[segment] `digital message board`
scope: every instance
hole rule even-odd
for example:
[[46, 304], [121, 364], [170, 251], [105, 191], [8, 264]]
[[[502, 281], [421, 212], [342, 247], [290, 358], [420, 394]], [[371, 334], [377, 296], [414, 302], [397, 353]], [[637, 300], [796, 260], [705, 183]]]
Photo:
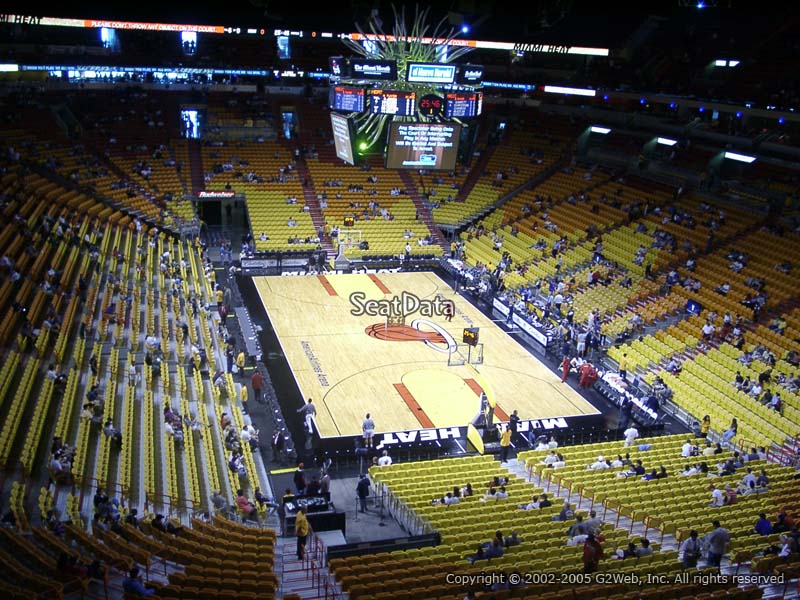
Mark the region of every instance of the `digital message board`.
[[408, 169], [451, 170], [455, 168], [461, 129], [460, 125], [445, 123], [391, 122], [389, 132], [386, 159], [386, 167], [392, 169]]

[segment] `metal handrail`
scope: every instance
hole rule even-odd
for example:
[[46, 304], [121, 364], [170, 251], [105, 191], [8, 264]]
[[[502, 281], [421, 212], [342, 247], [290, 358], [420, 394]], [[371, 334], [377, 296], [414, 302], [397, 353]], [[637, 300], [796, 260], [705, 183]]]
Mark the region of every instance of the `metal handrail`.
[[[79, 476], [75, 478], [75, 482], [73, 486], [73, 496], [74, 494], [74, 487], [81, 487], [85, 484], [94, 484], [95, 487], [100, 487], [108, 491], [112, 491], [119, 494], [121, 503], [124, 507], [127, 497], [127, 487], [121, 483], [116, 483], [111, 485], [107, 482], [94, 477], [89, 477]], [[82, 488], [79, 495], [82, 502], [83, 496], [83, 489]]]
[[166, 494], [161, 494], [146, 492], [145, 495], [145, 509], [147, 512], [150, 503], [156, 504], [155, 499], [167, 499], [166, 503], [162, 502], [162, 506], [167, 506], [170, 513], [174, 510], [180, 510], [182, 509], [191, 511], [192, 513], [196, 512], [196, 506], [194, 501], [189, 498], [182, 498], [173, 496]]

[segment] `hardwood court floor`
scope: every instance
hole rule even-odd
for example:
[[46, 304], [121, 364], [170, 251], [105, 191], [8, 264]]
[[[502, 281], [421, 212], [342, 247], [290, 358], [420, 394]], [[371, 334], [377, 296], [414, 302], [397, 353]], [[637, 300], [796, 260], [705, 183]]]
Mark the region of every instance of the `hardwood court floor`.
[[[539, 361], [433, 273], [417, 272], [373, 275], [368, 274], [285, 277], [255, 277], [254, 282], [303, 396], [313, 398], [317, 409], [316, 424], [322, 438], [359, 435], [366, 412], [370, 412], [378, 432], [465, 425], [478, 413], [481, 388], [497, 401], [496, 416], [503, 421], [516, 408], [522, 420], [598, 414], [597, 410]], [[389, 299], [406, 291], [430, 301], [440, 295], [455, 302], [455, 315], [450, 323], [445, 316], [406, 315], [405, 326], [393, 325], [387, 330], [385, 316], [352, 316], [351, 293], [362, 292], [366, 299]], [[480, 327], [480, 342], [484, 344], [484, 363], [479, 365], [448, 366], [447, 340], [461, 343], [464, 327]], [[411, 324], [417, 318], [416, 330]]]

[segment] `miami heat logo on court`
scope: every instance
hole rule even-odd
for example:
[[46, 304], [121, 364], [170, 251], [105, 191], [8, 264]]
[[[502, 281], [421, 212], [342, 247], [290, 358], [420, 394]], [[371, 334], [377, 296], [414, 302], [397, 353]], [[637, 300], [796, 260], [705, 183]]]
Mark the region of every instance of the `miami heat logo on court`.
[[425, 345], [438, 352], [449, 353], [457, 348], [457, 343], [451, 334], [443, 328], [435, 323], [422, 319], [412, 320], [410, 324], [405, 324], [401, 318], [398, 323], [388, 320], [384, 323], [379, 323], [368, 326], [364, 333], [374, 338], [389, 341], [422, 341]]

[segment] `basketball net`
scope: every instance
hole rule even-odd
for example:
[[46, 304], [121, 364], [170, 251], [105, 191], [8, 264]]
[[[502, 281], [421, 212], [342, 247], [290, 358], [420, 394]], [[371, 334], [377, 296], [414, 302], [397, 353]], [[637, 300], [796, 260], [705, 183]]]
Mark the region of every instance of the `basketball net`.
[[355, 247], [357, 249], [359, 248], [362, 238], [362, 232], [359, 230], [347, 230], [343, 231], [340, 231], [340, 242], [342, 242], [346, 251], [351, 249]]

